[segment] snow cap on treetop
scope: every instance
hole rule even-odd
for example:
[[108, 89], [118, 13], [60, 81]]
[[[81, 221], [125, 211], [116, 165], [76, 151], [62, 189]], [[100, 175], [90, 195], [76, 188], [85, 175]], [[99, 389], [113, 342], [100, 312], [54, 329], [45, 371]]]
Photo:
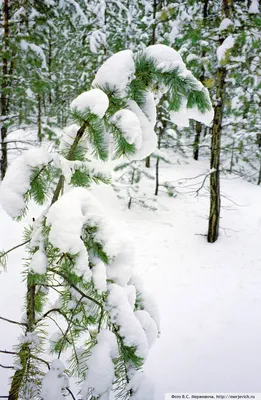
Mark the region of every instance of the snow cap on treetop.
[[126, 88], [129, 83], [134, 79], [135, 67], [133, 56], [133, 52], [130, 50], [123, 50], [113, 55], [105, 61], [102, 65], [98, 70], [92, 83], [92, 86], [95, 87], [99, 86], [100, 87], [108, 86], [112, 90], [116, 90], [119, 96], [125, 96], [126, 92]]
[[93, 114], [97, 115], [99, 118], [103, 118], [104, 115], [109, 105], [109, 101], [107, 95], [101, 90], [97, 88], [82, 93], [75, 99], [74, 99], [70, 105], [71, 110], [73, 111], [84, 112], [89, 111]]

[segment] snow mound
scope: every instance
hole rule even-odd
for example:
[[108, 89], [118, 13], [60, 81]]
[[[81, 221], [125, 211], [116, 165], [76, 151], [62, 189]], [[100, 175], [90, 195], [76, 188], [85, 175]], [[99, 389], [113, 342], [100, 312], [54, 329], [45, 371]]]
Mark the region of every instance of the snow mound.
[[109, 105], [109, 101], [107, 95], [101, 90], [97, 88], [82, 93], [75, 99], [74, 99], [70, 105], [71, 110], [80, 112], [84, 112], [89, 111], [93, 114], [97, 115], [99, 118], [103, 118], [104, 115]]
[[122, 96], [126, 95], [126, 88], [129, 83], [134, 79], [135, 67], [133, 56], [133, 52], [130, 50], [123, 50], [113, 55], [103, 63], [103, 64], [98, 70], [93, 81], [92, 86], [95, 87], [99, 86], [101, 87], [108, 86], [112, 91], [117, 91], [117, 95]]

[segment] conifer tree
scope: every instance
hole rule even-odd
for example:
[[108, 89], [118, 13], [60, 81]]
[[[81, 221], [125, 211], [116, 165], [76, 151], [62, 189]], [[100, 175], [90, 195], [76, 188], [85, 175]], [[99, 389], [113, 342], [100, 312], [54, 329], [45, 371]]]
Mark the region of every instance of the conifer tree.
[[[53, 400], [71, 393], [68, 374], [78, 378], [81, 395], [84, 400], [108, 399], [112, 390], [119, 399], [152, 400], [153, 392], [142, 369], [149, 348], [157, 337], [159, 330], [158, 314], [155, 306], [132, 271], [131, 253], [114, 236], [106, 215], [98, 201], [89, 190], [91, 182], [109, 181], [105, 163], [111, 147], [115, 158], [123, 155], [142, 158], [152, 152], [156, 145], [156, 134], [147, 124], [145, 115], [139, 105], [144, 104], [148, 90], [157, 85], [164, 85], [170, 92], [169, 107], [177, 113], [181, 112], [191, 118], [209, 119], [212, 114], [210, 99], [206, 90], [187, 69], [174, 50], [166, 47], [149, 46], [144, 52], [135, 54], [129, 50], [119, 52], [107, 60], [97, 72], [91, 90], [82, 93], [69, 105], [75, 123], [64, 130], [59, 153], [50, 153], [43, 148], [28, 151], [16, 159], [9, 168], [1, 187], [1, 201], [4, 209], [14, 218], [20, 218], [27, 213], [31, 198], [45, 207], [41, 214], [25, 232], [25, 239], [21, 246], [26, 244], [28, 254], [24, 271], [26, 279], [25, 316], [19, 323], [24, 331], [15, 350], [17, 359], [16, 370], [11, 380], [9, 399], [32, 398], [40, 396], [43, 400]], [[45, 326], [50, 319], [58, 328], [58, 332], [50, 337]], [[66, 350], [71, 352], [68, 368], [65, 369], [63, 356]], [[50, 306], [50, 293], [58, 293], [58, 298], [54, 305]], [[51, 352], [57, 357], [50, 362], [48, 344], [48, 338], [51, 343]], [[1, 252], [1, 264], [6, 265], [7, 252]]]

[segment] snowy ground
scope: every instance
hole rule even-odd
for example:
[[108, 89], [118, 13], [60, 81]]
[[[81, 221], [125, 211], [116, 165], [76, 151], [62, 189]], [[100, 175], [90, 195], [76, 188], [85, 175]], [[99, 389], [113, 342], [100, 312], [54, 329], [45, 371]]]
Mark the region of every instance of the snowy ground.
[[[154, 212], [135, 207], [132, 211], [125, 210], [111, 188], [98, 187], [94, 191], [121, 226], [129, 240], [133, 242], [136, 249], [137, 271], [144, 277], [146, 288], [154, 294], [159, 305], [161, 317], [161, 336], [150, 352], [146, 365], [146, 371], [155, 383], [156, 391], [155, 400], [164, 400], [164, 392], [261, 392], [260, 372], [261, 368], [261, 234], [261, 189], [233, 176], [222, 180], [222, 210], [221, 231], [219, 241], [214, 244], [208, 244], [206, 240], [208, 207], [208, 193], [204, 189], [195, 197], [195, 191], [201, 184], [203, 177], [193, 180], [183, 179], [194, 177], [206, 171], [208, 167], [207, 162], [192, 162], [187, 165], [166, 166], [163, 171], [164, 179], [174, 181], [180, 193], [176, 198], [170, 198], [162, 193], [158, 200], [158, 210]], [[19, 273], [21, 269], [20, 259], [22, 252], [18, 249], [9, 259], [8, 273], [2, 273], [0, 277], [1, 300], [0, 305], [0, 315], [13, 319], [20, 319], [24, 290]], [[0, 210], [0, 248], [7, 248], [19, 243], [22, 229]], [[0, 321], [0, 348], [11, 350], [19, 333], [17, 326]], [[0, 396], [7, 395], [9, 370], [0, 370]], [[12, 364], [12, 359], [5, 355], [0, 355], [0, 364]], [[154, 182], [147, 188], [152, 194]]]

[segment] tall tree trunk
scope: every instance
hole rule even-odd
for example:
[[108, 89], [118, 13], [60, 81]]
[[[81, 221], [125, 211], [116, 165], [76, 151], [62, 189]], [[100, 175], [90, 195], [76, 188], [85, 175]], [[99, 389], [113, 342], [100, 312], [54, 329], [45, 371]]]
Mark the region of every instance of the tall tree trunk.
[[41, 122], [42, 116], [42, 110], [41, 97], [39, 93], [37, 95], [38, 112], [37, 120], [38, 124], [38, 139], [40, 143], [42, 140], [42, 120]]
[[193, 148], [193, 158], [196, 160], [198, 160], [199, 152], [200, 137], [202, 128], [202, 124], [201, 123], [197, 121], [196, 124], [196, 134], [194, 139]]
[[[19, 354], [19, 359], [21, 368], [16, 371], [12, 378], [11, 385], [9, 393], [8, 400], [19, 400], [19, 395], [22, 384], [25, 377], [31, 355], [30, 344], [25, 342], [21, 347]], [[34, 283], [30, 283], [30, 276], [27, 282], [27, 291], [26, 302], [27, 306], [26, 310], [27, 316], [27, 326], [25, 334], [27, 334], [34, 331], [35, 324], [36, 320], [35, 315], [35, 296], [36, 286]]]
[[8, 101], [7, 97], [8, 77], [8, 60], [7, 53], [8, 49], [9, 27], [9, 7], [8, 0], [4, 0], [3, 7], [4, 24], [3, 45], [2, 73], [1, 98], [1, 131], [1, 178], [3, 179], [5, 175], [7, 168], [7, 145], [6, 140], [7, 136], [6, 119], [8, 112]]
[[260, 159], [260, 163], [259, 172], [257, 185], [260, 185], [261, 183], [261, 156]]
[[[217, 70], [216, 81], [217, 94], [216, 95], [217, 100], [214, 109], [214, 118], [212, 130], [211, 151], [211, 159], [210, 166], [211, 170], [210, 179], [210, 209], [209, 216], [208, 237], [207, 235], [208, 242], [213, 243], [218, 239], [219, 232], [220, 210], [221, 201], [220, 196], [220, 149], [222, 125], [225, 88], [226, 68], [223, 66], [219, 66]], [[222, 0], [222, 12], [225, 17], [229, 18], [231, 12], [232, 0]], [[222, 37], [219, 39], [219, 46], [223, 41]]]
[[[152, 32], [151, 41], [150, 39], [149, 45], [154, 45], [156, 42], [156, 17], [157, 9], [158, 3], [157, 5], [157, 0], [153, 0], [153, 17]], [[147, 156], [145, 160], [145, 166], [146, 168], [150, 168], [150, 156]]]
[[219, 233], [220, 205], [220, 147], [221, 139], [222, 119], [223, 115], [224, 89], [224, 84], [225, 80], [226, 72], [225, 68], [219, 66], [217, 73], [217, 103], [214, 109], [214, 118], [212, 131], [211, 150], [211, 160], [210, 167], [212, 171], [210, 175], [210, 212], [209, 217], [208, 238], [208, 242], [213, 243], [217, 240]]
[[[193, 145], [193, 158], [196, 160], [198, 160], [199, 154], [199, 150], [201, 131], [202, 133], [203, 124], [197, 121], [196, 124], [196, 132]], [[208, 16], [208, 10], [209, 0], [204, 0], [203, 9], [203, 25], [205, 25], [207, 16]], [[204, 79], [204, 69], [202, 66], [202, 73], [199, 79], [202, 83]], [[207, 51], [203, 50], [201, 56], [201, 58], [205, 57]]]

